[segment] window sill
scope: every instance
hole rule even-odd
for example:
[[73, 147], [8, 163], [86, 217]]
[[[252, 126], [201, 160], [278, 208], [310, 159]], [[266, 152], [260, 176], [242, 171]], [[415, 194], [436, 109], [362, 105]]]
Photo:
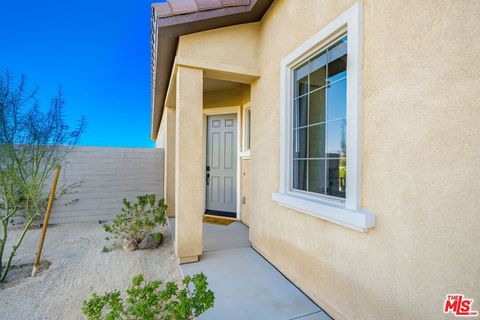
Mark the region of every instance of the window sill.
[[272, 199], [281, 205], [294, 210], [349, 228], [361, 232], [366, 232], [375, 226], [375, 215], [372, 213], [360, 210], [351, 210], [339, 205], [324, 202], [317, 200], [307, 199], [303, 197], [287, 193], [272, 193]]

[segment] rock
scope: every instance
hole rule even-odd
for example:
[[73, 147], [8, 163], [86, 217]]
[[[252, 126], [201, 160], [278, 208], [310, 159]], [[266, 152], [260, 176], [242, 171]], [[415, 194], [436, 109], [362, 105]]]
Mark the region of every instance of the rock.
[[122, 246], [124, 250], [133, 251], [137, 249], [138, 247], [138, 242], [132, 239], [128, 238], [124, 238], [122, 241]]
[[151, 233], [146, 236], [140, 243], [138, 247], [142, 250], [147, 249], [153, 249], [158, 247], [161, 243], [163, 239], [163, 235], [160, 233]]

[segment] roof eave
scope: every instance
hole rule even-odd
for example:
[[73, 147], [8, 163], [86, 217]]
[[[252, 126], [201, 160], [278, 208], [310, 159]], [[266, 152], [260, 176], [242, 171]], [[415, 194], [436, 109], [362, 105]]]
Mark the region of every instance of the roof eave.
[[[180, 36], [229, 26], [260, 21], [274, 0], [252, 0], [249, 6], [226, 7], [219, 9], [197, 12], [162, 18], [152, 17], [152, 48], [155, 52], [152, 58], [153, 77], [152, 82], [153, 87], [152, 94], [152, 108], [151, 139], [156, 141], [165, 104], [165, 100], [178, 42]], [[155, 16], [155, 3], [152, 6], [152, 12]]]

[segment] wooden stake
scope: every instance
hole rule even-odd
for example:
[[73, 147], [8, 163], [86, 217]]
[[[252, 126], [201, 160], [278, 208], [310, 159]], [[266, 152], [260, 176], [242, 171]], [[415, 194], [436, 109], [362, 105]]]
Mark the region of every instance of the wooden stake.
[[61, 169], [60, 164], [56, 169], [53, 182], [51, 189], [49, 198], [46, 212], [42, 228], [40, 240], [38, 245], [37, 252], [34, 262], [33, 268], [31, 276], [34, 277], [37, 273], [44, 242], [51, 212], [54, 200], [56, 189], [57, 184]]

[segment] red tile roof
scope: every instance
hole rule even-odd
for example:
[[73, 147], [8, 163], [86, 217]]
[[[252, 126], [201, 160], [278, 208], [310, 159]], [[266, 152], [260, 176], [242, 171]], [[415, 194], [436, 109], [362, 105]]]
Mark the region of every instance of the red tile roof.
[[251, 0], [167, 0], [166, 2], [154, 4], [156, 13], [159, 18], [164, 18], [179, 15], [203, 11], [219, 9], [228, 7], [241, 6], [246, 6], [250, 5]]

